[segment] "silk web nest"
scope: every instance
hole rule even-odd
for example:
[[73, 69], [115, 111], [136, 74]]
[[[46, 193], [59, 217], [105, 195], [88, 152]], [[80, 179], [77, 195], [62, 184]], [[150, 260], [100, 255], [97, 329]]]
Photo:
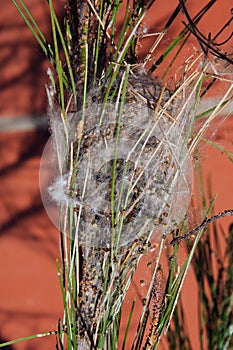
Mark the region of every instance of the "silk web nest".
[[[143, 72], [129, 74], [123, 105], [120, 99], [104, 105], [99, 102], [98, 92], [90, 91], [87, 97], [86, 112], [70, 113], [66, 122], [58, 123], [52, 115], [51, 121], [52, 135], [55, 150], [59, 155], [59, 163], [60, 173], [51, 183], [49, 189], [50, 196], [57, 206], [72, 205], [74, 213], [74, 221], [73, 238], [78, 240], [79, 244], [101, 247], [110, 247], [112, 240], [116, 240], [119, 246], [129, 246], [135, 239], [145, 239], [153, 230], [164, 234], [168, 233], [177, 226], [184, 217], [187, 211], [192, 191], [192, 168], [187, 144], [190, 130], [193, 120], [189, 105], [186, 100], [182, 90], [173, 93]], [[112, 90], [122, 83], [123, 75], [116, 80]]]

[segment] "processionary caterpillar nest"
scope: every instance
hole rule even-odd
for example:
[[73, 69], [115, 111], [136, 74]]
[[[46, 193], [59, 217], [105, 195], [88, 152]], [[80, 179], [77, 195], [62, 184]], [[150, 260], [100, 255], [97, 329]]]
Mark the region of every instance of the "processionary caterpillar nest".
[[[46, 207], [52, 202], [60, 208], [72, 208], [72, 229], [64, 232], [77, 242], [82, 257], [80, 261], [82, 274], [79, 284], [79, 300], [78, 304], [80, 321], [78, 322], [79, 346], [84, 349], [89, 349], [88, 335], [96, 329], [97, 316], [101, 303], [101, 293], [103, 282], [104, 254], [117, 246], [119, 263], [135, 240], [148, 240], [155, 229], [163, 234], [168, 233], [178, 225], [187, 212], [192, 190], [192, 168], [187, 143], [193, 117], [189, 110], [189, 105], [185, 100], [182, 91], [173, 93], [143, 72], [129, 73], [124, 101], [120, 93], [108, 103], [102, 102], [98, 91], [89, 91], [85, 109], [77, 113], [69, 113], [67, 119], [59, 122], [54, 115], [50, 115], [52, 134], [51, 139], [44, 152], [42, 164], [52, 152], [57, 154], [57, 161], [51, 165], [56, 170], [51, 178], [48, 191], [41, 193]], [[124, 81], [124, 72], [116, 80], [112, 88], [119, 91]], [[117, 279], [120, 273], [115, 271], [113, 287], [117, 285]], [[52, 221], [58, 225], [51, 211], [47, 209]], [[66, 216], [68, 211], [64, 210]]]
[[[79, 244], [110, 247], [112, 236], [112, 226], [119, 239], [120, 246], [126, 246], [130, 244], [136, 239], [146, 235], [153, 226], [164, 233], [169, 232], [180, 222], [186, 213], [191, 194], [192, 182], [192, 173], [189, 154], [187, 147], [187, 133], [192, 121], [192, 117], [184, 103], [183, 96], [178, 96], [160, 85], [157, 80], [151, 78], [144, 73], [129, 75], [126, 94], [121, 112], [119, 112], [120, 101], [118, 106], [114, 103], [103, 104], [98, 102], [98, 98], [92, 90], [88, 97], [85, 112], [85, 119], [82, 119], [82, 110], [78, 113], [70, 113], [66, 123], [66, 131], [63, 122], [58, 125], [52, 121], [52, 130], [54, 134], [59, 135], [59, 149], [63, 149], [60, 160], [62, 172], [49, 187], [49, 191], [52, 198], [58, 205], [68, 203], [74, 206], [77, 217]], [[75, 170], [71, 175], [70, 164], [67, 168], [67, 160], [71, 157]]]

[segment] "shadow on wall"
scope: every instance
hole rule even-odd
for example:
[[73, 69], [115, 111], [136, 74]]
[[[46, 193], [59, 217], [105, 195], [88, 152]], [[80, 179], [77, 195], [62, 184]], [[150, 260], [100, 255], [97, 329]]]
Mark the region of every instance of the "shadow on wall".
[[[11, 345], [4, 347], [4, 349], [9, 350], [14, 350], [15, 348]], [[7, 342], [7, 340], [2, 338], [0, 334], [0, 344]]]
[[[37, 248], [39, 242], [43, 237], [38, 233], [38, 229], [45, 234], [51, 224], [45, 213], [40, 194], [39, 185], [39, 177], [38, 177], [40, 158], [49, 133], [45, 131], [41, 132], [17, 133], [1, 133], [0, 148], [2, 152], [0, 171], [0, 183], [1, 181], [0, 194], [1, 199], [0, 208], [1, 213], [0, 228], [0, 238], [13, 235], [19, 239], [24, 239], [26, 234], [27, 239], [25, 242], [33, 248]], [[54, 261], [55, 257], [54, 246], [56, 239], [56, 235], [47, 235], [47, 244], [42, 254], [46, 254]]]
[[[43, 114], [46, 110], [46, 97], [45, 93], [46, 73], [46, 69], [47, 61], [41, 49], [29, 29], [26, 25], [11, 1], [7, 0], [1, 0], [0, 9], [1, 16], [0, 33], [0, 70], [1, 74], [0, 91], [0, 115], [34, 115]], [[25, 1], [29, 7], [31, 12], [36, 19], [47, 39], [51, 42], [50, 20], [47, 1], [34, 0], [33, 2]], [[62, 17], [64, 5], [63, 7], [60, 0], [60, 5], [57, 11], [58, 18]], [[57, 0], [54, 5], [58, 4]]]

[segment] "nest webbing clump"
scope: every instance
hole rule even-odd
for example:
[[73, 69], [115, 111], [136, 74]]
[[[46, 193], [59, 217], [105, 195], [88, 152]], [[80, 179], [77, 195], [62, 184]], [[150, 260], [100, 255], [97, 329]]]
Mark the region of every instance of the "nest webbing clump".
[[[112, 232], [113, 227], [120, 246], [126, 246], [155, 227], [163, 232], [169, 232], [182, 218], [186, 210], [180, 201], [187, 203], [191, 192], [189, 159], [185, 139], [188, 117], [183, 109], [183, 98], [174, 97], [169, 90], [164, 88], [155, 80], [146, 75], [142, 74], [129, 76], [127, 91], [121, 115], [119, 117], [119, 110], [114, 103], [104, 105], [104, 115], [102, 104], [91, 102], [96, 98], [93, 94], [89, 98], [85, 112], [85, 122], [81, 121], [81, 113], [73, 114], [70, 119], [70, 130], [79, 130], [71, 136], [74, 147], [74, 160], [78, 149], [78, 166], [75, 176], [72, 180], [73, 186], [69, 193], [70, 199], [74, 202], [76, 212], [79, 217], [79, 243], [91, 246], [98, 246], [111, 247]], [[80, 133], [80, 123], [82, 128]]]
[[[105, 273], [104, 261], [115, 248], [117, 252], [117, 263], [119, 268], [125, 256], [136, 240], [148, 241], [154, 229], [160, 232], [160, 238], [171, 231], [183, 218], [187, 210], [191, 194], [191, 171], [189, 155], [187, 147], [187, 131], [191, 122], [191, 115], [187, 113], [187, 108], [182, 97], [176, 93], [174, 94], [143, 72], [129, 74], [124, 102], [115, 96], [113, 102], [102, 105], [99, 91], [92, 91], [88, 93], [85, 112], [70, 113], [66, 123], [62, 123], [53, 133], [59, 140], [60, 167], [62, 174], [49, 189], [54, 200], [61, 205], [65, 204], [73, 208], [73, 230], [68, 232], [76, 242], [79, 250], [79, 268], [80, 272], [79, 281], [77, 323], [78, 345], [84, 349], [89, 349], [93, 340], [92, 336], [95, 332], [103, 307], [103, 285]], [[116, 268], [111, 283], [112, 293], [119, 287], [120, 269]], [[125, 75], [121, 73], [111, 89], [118, 89]], [[129, 260], [129, 265], [134, 257], [133, 253]], [[55, 195], [62, 192], [63, 197]]]
[[[123, 259], [127, 248], [131, 246], [137, 239], [146, 240], [154, 228], [160, 230], [161, 235], [168, 232], [176, 226], [183, 217], [186, 212], [191, 192], [190, 164], [185, 139], [189, 116], [183, 108], [183, 99], [174, 96], [168, 89], [164, 88], [156, 81], [144, 73], [129, 75], [126, 94], [121, 114], [116, 103], [109, 103], [104, 106], [98, 102], [99, 97], [92, 92], [88, 96], [84, 123], [81, 117], [81, 113], [71, 115], [69, 122], [70, 137], [73, 144], [73, 160], [78, 159], [78, 165], [71, 182], [74, 186], [67, 191], [75, 209], [76, 221], [75, 238], [81, 248], [82, 264], [81, 270], [83, 274], [80, 278], [79, 301], [78, 344], [89, 349], [91, 340], [90, 335], [95, 333], [97, 318], [101, 313], [100, 306], [102, 302], [102, 292], [104, 277], [104, 258], [110, 250], [118, 245], [118, 262]], [[115, 272], [112, 288], [117, 288], [117, 281], [120, 276], [120, 272]]]

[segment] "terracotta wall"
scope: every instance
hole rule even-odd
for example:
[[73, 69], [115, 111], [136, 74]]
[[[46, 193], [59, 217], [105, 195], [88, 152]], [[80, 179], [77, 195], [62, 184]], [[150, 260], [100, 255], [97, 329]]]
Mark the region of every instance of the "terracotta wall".
[[[0, 191], [0, 334], [0, 342], [33, 334], [55, 329], [57, 325], [57, 319], [62, 317], [61, 297], [55, 264], [55, 260], [59, 255], [57, 230], [50, 222], [43, 208], [40, 197], [38, 176], [39, 164], [42, 151], [49, 134], [41, 125], [46, 123], [46, 100], [44, 86], [47, 78], [46, 73], [47, 62], [29, 30], [25, 25], [10, 0], [1, 0], [0, 7], [0, 116], [1, 122], [0, 127], [14, 128], [18, 120], [24, 121], [23, 117], [39, 118], [39, 127], [32, 131], [27, 118], [22, 131], [5, 131], [0, 133], [0, 178], [1, 182]], [[207, 154], [204, 164], [206, 180], [210, 181], [213, 193], [218, 192], [218, 197], [216, 203], [216, 212], [233, 207], [232, 196], [233, 187], [232, 182], [232, 175], [233, 165], [220, 152], [208, 147], [203, 153]], [[221, 0], [210, 12], [200, 29], [207, 33], [212, 30], [215, 34], [216, 23], [224, 22], [229, 16], [229, 10], [232, 6], [232, 0]], [[168, 1], [157, 0], [153, 15], [148, 20], [148, 27], [149, 31], [158, 30], [177, 1]], [[30, 8], [46, 35], [51, 37], [47, 1], [43, 0], [24, 1], [29, 4]], [[196, 327], [196, 300], [191, 292], [196, 291], [192, 283], [192, 271], [184, 287], [183, 299], [188, 306], [187, 311], [187, 318], [191, 329]], [[55, 337], [48, 337], [21, 343], [7, 349], [30, 350], [55, 349]], [[221, 127], [216, 135], [216, 140], [230, 151], [233, 152], [233, 125], [231, 116]], [[206, 2], [190, 0], [188, 4], [192, 15]], [[60, 16], [62, 15], [64, 1], [56, 0], [56, 7]], [[221, 221], [221, 225], [227, 230], [233, 219], [229, 218]], [[170, 36], [174, 37], [182, 22], [174, 26]], [[194, 349], [198, 349], [198, 343], [194, 331], [192, 340]], [[188, 54], [197, 43], [194, 39], [188, 48]], [[145, 41], [143, 50], [147, 49], [150, 41]]]
[[[1, 183], [0, 190], [0, 318], [0, 342], [55, 329], [58, 319], [62, 317], [61, 295], [57, 275], [55, 259], [59, 257], [58, 240], [58, 233], [49, 220], [43, 208], [40, 197], [38, 172], [40, 160], [43, 148], [49, 136], [47, 130], [40, 127], [47, 123], [45, 87], [47, 62], [41, 50], [36, 43], [30, 31], [25, 25], [11, 1], [7, 0], [1, 0], [0, 7], [0, 129], [22, 129], [22, 131], [10, 131], [0, 132], [0, 179]], [[39, 0], [26, 1], [45, 34], [50, 37], [50, 22], [47, 1]], [[55, 337], [48, 337], [7, 347], [7, 349], [55, 349]], [[56, 1], [61, 5], [58, 13], [63, 11], [63, 1]], [[37, 118], [39, 122], [37, 130], [33, 130]]]

